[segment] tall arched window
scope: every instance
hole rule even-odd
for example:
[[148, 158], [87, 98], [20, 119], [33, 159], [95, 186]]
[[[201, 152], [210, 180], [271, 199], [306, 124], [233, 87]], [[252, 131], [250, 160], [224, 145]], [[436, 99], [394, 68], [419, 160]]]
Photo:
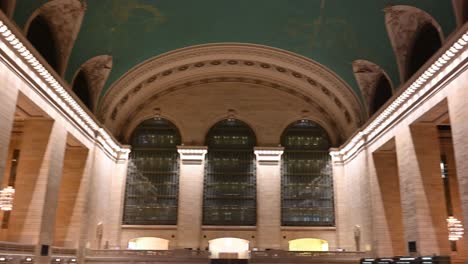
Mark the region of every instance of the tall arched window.
[[382, 75], [378, 81], [374, 90], [374, 94], [371, 103], [369, 107], [370, 111], [370, 115], [372, 115], [380, 109], [388, 100], [392, 95], [392, 89], [389, 81], [385, 75]]
[[207, 159], [205, 171], [203, 215], [203, 225], [222, 225], [251, 226], [256, 225], [256, 181], [254, 147], [256, 143], [255, 135], [249, 126], [239, 120], [231, 119], [227, 119], [215, 124], [210, 130], [206, 139], [208, 148]]
[[74, 80], [72, 89], [73, 91], [87, 107], [88, 109], [92, 110], [91, 101], [89, 90], [90, 90], [89, 84], [87, 78], [85, 74], [81, 69], [78, 74], [75, 78]]
[[27, 38], [36, 49], [49, 64], [53, 69], [58, 70], [57, 49], [55, 43], [55, 39], [50, 27], [46, 19], [39, 15], [34, 18], [31, 23], [27, 34]]
[[413, 74], [417, 72], [422, 65], [440, 48], [442, 44], [438, 30], [430, 23], [426, 23], [426, 24], [422, 26], [415, 38], [412, 49], [410, 50], [408, 63], [407, 74], [406, 79], [410, 79]]
[[334, 226], [334, 220], [333, 184], [329, 152], [330, 143], [326, 131], [316, 123], [306, 120], [300, 120], [290, 125], [283, 133], [281, 142], [285, 149], [282, 158], [282, 190], [281, 194], [282, 198], [282, 225], [287, 226]]
[[177, 147], [181, 142], [181, 138], [177, 128], [172, 123], [167, 120], [159, 118], [145, 120], [136, 128], [132, 135], [131, 140], [132, 150], [130, 154], [127, 176], [124, 215], [123, 223], [131, 225], [177, 225], [179, 167]]

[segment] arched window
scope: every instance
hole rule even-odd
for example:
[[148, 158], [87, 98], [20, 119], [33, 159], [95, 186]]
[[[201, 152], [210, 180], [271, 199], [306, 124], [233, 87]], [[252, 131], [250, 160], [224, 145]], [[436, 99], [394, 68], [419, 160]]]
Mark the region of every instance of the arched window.
[[372, 115], [380, 109], [388, 100], [392, 95], [392, 89], [389, 81], [385, 75], [382, 75], [378, 81], [374, 90], [374, 94], [371, 103], [369, 107], [370, 111], [370, 115]]
[[58, 62], [56, 54], [57, 48], [55, 44], [55, 40], [50, 27], [47, 21], [43, 17], [39, 15], [34, 18], [31, 23], [27, 35], [28, 39], [36, 49], [49, 64], [53, 69], [58, 70]]
[[92, 109], [90, 95], [89, 91], [90, 89], [89, 84], [87, 78], [85, 74], [82, 70], [80, 70], [73, 83], [73, 87], [72, 89], [73, 91], [88, 108], [88, 109]]
[[330, 143], [326, 131], [316, 123], [306, 120], [300, 120], [290, 125], [283, 133], [281, 142], [285, 149], [282, 158], [282, 182], [281, 186], [282, 190], [282, 225], [287, 226], [334, 226], [333, 184], [329, 152]]
[[177, 214], [179, 169], [178, 154], [176, 146], [181, 144], [181, 137], [175, 125], [165, 119], [157, 118], [147, 120], [141, 123], [134, 131], [131, 138], [132, 151], [130, 154], [127, 176], [124, 215], [123, 224], [136, 225], [177, 225]]
[[408, 80], [413, 74], [417, 72], [422, 65], [441, 47], [442, 43], [438, 31], [431, 23], [427, 23], [423, 25], [417, 34], [413, 43], [413, 46], [409, 53], [409, 57], [408, 64], [406, 80]]
[[215, 124], [210, 130], [206, 139], [208, 148], [204, 186], [203, 225], [236, 225], [251, 226], [256, 225], [256, 182], [254, 148], [256, 140], [254, 133], [249, 126], [239, 120], [231, 119], [227, 119]]

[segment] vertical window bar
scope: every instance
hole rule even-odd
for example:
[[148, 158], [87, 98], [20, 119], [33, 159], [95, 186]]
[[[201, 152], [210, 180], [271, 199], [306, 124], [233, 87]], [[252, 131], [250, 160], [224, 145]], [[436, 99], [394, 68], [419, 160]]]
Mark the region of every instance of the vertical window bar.
[[124, 216], [123, 223], [130, 225], [177, 225], [179, 171], [179, 157], [176, 146], [181, 142], [180, 135], [176, 127], [171, 123], [164, 119], [151, 119], [144, 122], [137, 127], [132, 136], [132, 151], [130, 155], [127, 177]]
[[316, 123], [306, 120], [301, 120], [288, 127], [283, 134], [282, 139], [282, 145], [286, 148], [282, 157], [282, 190], [281, 194], [282, 202], [282, 225], [287, 226], [334, 226], [333, 178], [332, 178], [330, 158], [328, 151], [329, 147], [329, 141], [326, 132]]
[[245, 124], [238, 120], [231, 119], [220, 122], [213, 127], [208, 134], [207, 140], [208, 150], [205, 172], [204, 190], [203, 221], [203, 225], [234, 225], [251, 226], [256, 225], [256, 188], [255, 157], [253, 151], [255, 144], [255, 137], [253, 131]]

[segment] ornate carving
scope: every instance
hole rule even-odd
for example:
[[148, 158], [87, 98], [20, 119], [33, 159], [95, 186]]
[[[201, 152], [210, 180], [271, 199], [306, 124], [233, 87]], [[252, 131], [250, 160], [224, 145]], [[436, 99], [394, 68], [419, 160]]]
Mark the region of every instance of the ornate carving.
[[[195, 85], [202, 79], [207, 78], [213, 80], [225, 78], [228, 71], [235, 81], [250, 82], [260, 84], [267, 80], [266, 85], [275, 88], [281, 87], [291, 89], [291, 93], [301, 96], [308, 102], [320, 102], [316, 109], [326, 110], [339, 124], [344, 134], [348, 135], [362, 123], [363, 113], [357, 97], [347, 85], [334, 74], [322, 66], [308, 59], [285, 51], [263, 46], [247, 44], [211, 44], [191, 47], [164, 54], [151, 60], [129, 72], [119, 79], [109, 90], [104, 97], [100, 106], [101, 120], [115, 127], [115, 122], [120, 123], [125, 120], [130, 108], [141, 104], [142, 100], [146, 100], [154, 95], [158, 98], [164, 95], [162, 91], [169, 89], [173, 90], [184, 84], [188, 86]], [[129, 100], [122, 100], [127, 95], [131, 95]], [[238, 78], [249, 77], [242, 81]]]
[[[90, 94], [92, 106], [92, 110], [95, 112], [99, 98], [105, 83], [111, 71], [112, 67], [112, 56], [108, 55], [101, 55], [92, 58], [85, 62], [80, 68], [77, 72], [83, 71], [89, 83], [90, 90]], [[125, 97], [128, 99], [128, 96]]]
[[443, 40], [443, 32], [438, 22], [427, 13], [417, 8], [410, 6], [398, 5], [396, 6], [391, 6], [384, 9], [385, 13], [385, 20], [388, 33], [396, 58], [400, 73], [400, 78], [403, 83], [405, 79], [407, 69], [406, 68], [408, 56], [417, 35], [417, 34], [422, 27], [428, 23], [432, 24], [439, 32], [441, 40]]
[[369, 113], [371, 104], [373, 99], [376, 92], [377, 84], [383, 74], [391, 84], [391, 82], [387, 74], [377, 65], [369, 61], [365, 60], [355, 60], [352, 64], [354, 74], [357, 82], [361, 90], [361, 93], [364, 100], [367, 111]]
[[80, 29], [86, 6], [84, 1], [74, 0], [53, 0], [46, 3], [36, 10], [27, 22], [25, 31], [27, 32], [30, 24], [35, 17], [40, 16], [45, 18], [50, 27], [55, 38], [55, 42], [57, 46], [57, 57], [60, 58], [58, 62], [58, 70], [59, 75], [63, 76], [74, 44], [77, 36]]

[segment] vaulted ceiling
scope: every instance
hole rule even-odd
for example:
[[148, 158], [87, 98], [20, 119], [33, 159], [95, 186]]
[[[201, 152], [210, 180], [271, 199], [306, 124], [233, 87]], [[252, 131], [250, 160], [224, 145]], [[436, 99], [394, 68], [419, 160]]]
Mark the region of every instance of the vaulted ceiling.
[[[446, 37], [455, 29], [455, 18], [451, 0], [361, 0], [357, 1], [341, 0], [238, 0], [234, 1], [222, 0], [88, 0], [83, 21], [70, 57], [65, 76], [70, 82], [82, 64], [91, 58], [100, 55], [110, 55], [113, 59], [113, 66], [103, 92], [124, 74], [137, 65], [151, 58], [176, 49], [199, 44], [227, 42], [255, 43], [287, 50], [307, 57], [327, 67], [338, 75], [359, 95], [360, 91], [353, 74], [352, 62], [359, 59], [372, 61], [386, 71], [396, 87], [400, 83], [395, 56], [386, 30], [384, 8], [393, 5], [409, 5], [414, 6], [430, 14], [441, 26]], [[23, 29], [34, 11], [48, 1], [42, 0], [21, 0], [16, 3], [14, 20]]]

